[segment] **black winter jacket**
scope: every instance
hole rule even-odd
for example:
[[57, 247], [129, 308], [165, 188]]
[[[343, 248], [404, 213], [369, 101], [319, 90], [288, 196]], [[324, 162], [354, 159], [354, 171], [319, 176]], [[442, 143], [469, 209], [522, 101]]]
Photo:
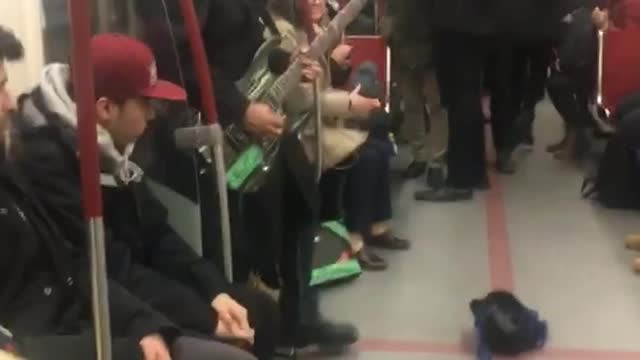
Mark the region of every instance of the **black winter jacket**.
[[[0, 253], [0, 324], [10, 329], [17, 339], [19, 352], [27, 354], [47, 348], [49, 344], [64, 344], [72, 336], [90, 333], [92, 328], [91, 319], [91, 294], [87, 257], [75, 252], [46, 210], [35, 197], [28, 181], [13, 164], [3, 162], [0, 166]], [[109, 296], [112, 333], [118, 344], [114, 351], [118, 354], [134, 354], [139, 351], [138, 341], [145, 336], [156, 333], [163, 334], [169, 344], [178, 334], [178, 329], [167, 319], [130, 294], [115, 282], [109, 282]], [[94, 345], [91, 339], [87, 339], [89, 348]]]
[[[264, 27], [260, 19], [261, 14], [267, 14], [263, 2], [256, 0], [194, 0], [197, 12], [214, 83], [214, 90], [221, 123], [225, 125], [242, 121], [248, 105], [248, 101], [235, 85], [245, 74], [257, 50], [263, 42]], [[201, 110], [199, 89], [192, 63], [192, 58], [179, 8], [178, 0], [170, 0], [166, 2], [171, 23], [167, 23], [163, 8], [153, 1], [145, 0], [137, 0], [137, 13], [143, 21], [144, 36], [146, 41], [153, 49], [157, 59], [160, 76], [180, 83], [180, 76], [178, 66], [182, 67], [190, 104]], [[177, 46], [180, 60], [179, 64], [173, 47]], [[173, 45], [170, 31], [173, 31], [176, 41]]]
[[[104, 218], [106, 233], [107, 261], [109, 277], [133, 292], [137, 289], [130, 288], [129, 279], [136, 277], [136, 269], [145, 268], [171, 280], [166, 283], [156, 285], [157, 289], [153, 293], [165, 304], [169, 302], [176, 305], [172, 314], [164, 313], [178, 324], [196, 324], [193, 330], [210, 334], [215, 330], [216, 314], [207, 306], [207, 314], [203, 314], [199, 311], [220, 293], [228, 291], [228, 283], [212, 262], [201, 258], [193, 250], [167, 223], [167, 211], [152, 194], [145, 183], [141, 182], [122, 187], [114, 188], [103, 186]], [[76, 131], [61, 121], [56, 115], [40, 109], [47, 119], [49, 125], [23, 130], [24, 143], [19, 167], [31, 178], [34, 190], [53, 220], [60, 225], [63, 236], [79, 251], [86, 251], [85, 228], [82, 209], [79, 162], [77, 156]], [[185, 299], [176, 296], [179, 292], [166, 287], [173, 281], [178, 283], [181, 290], [186, 287], [197, 294], [193, 299], [199, 298], [198, 304], [190, 306]], [[147, 303], [154, 304], [156, 299], [142, 298]], [[37, 96], [37, 89], [32, 96]]]

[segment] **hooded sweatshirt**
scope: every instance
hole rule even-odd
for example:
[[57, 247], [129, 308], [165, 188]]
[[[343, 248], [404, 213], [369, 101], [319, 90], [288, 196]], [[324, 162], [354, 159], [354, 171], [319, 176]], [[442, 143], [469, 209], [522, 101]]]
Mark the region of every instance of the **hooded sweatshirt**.
[[[65, 64], [52, 64], [45, 67], [42, 73], [40, 83], [35, 95], [25, 99], [22, 105], [28, 126], [36, 127], [48, 125], [47, 117], [43, 110], [57, 115], [63, 126], [68, 127], [71, 133], [76, 133], [78, 126], [78, 120], [76, 114], [76, 105], [68, 90], [71, 74], [69, 66]], [[117, 149], [111, 136], [105, 128], [98, 124], [97, 129], [98, 143], [100, 152], [101, 178], [103, 185], [127, 184], [133, 181], [138, 182], [142, 181], [143, 170], [129, 159], [134, 149], [135, 144], [129, 144], [122, 153]]]

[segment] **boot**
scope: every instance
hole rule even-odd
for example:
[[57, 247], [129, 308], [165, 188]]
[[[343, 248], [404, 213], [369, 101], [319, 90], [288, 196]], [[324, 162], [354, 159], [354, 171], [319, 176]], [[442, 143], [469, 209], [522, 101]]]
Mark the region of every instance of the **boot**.
[[568, 134], [569, 130], [565, 124], [565, 128], [563, 138], [559, 142], [551, 144], [546, 147], [546, 151], [550, 153], [554, 153], [562, 149], [565, 145], [568, 139]]
[[582, 129], [573, 129], [567, 133], [567, 139], [563, 147], [559, 150], [554, 153], [554, 158], [561, 160], [565, 160], [578, 161], [582, 160], [588, 151], [588, 142], [585, 131]]
[[627, 236], [625, 240], [625, 247], [630, 250], [639, 251], [640, 251], [640, 234], [634, 234]]
[[637, 257], [632, 260], [632, 268], [634, 272], [640, 274], [640, 257]]
[[497, 153], [496, 167], [497, 171], [502, 174], [509, 175], [516, 173], [516, 164], [514, 160], [513, 161], [512, 151], [501, 151]]

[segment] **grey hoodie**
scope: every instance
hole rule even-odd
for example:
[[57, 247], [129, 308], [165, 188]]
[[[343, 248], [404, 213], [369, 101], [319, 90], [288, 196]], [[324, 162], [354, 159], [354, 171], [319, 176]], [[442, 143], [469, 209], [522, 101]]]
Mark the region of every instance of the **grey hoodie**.
[[[56, 114], [66, 125], [77, 131], [78, 123], [75, 103], [68, 91], [68, 85], [71, 75], [69, 66], [65, 64], [54, 63], [46, 66], [42, 72], [41, 79], [37, 89], [41, 92], [43, 104], [38, 105], [46, 107], [46, 111]], [[117, 149], [109, 132], [101, 126], [97, 124], [97, 131], [101, 165], [101, 181], [103, 186], [112, 186], [125, 185], [131, 182], [138, 182], [142, 180], [143, 170], [129, 159], [134, 149], [134, 143], [128, 145], [123, 153]], [[42, 109], [35, 105], [32, 98], [27, 98], [22, 105], [26, 125], [36, 127], [48, 125], [48, 121]]]

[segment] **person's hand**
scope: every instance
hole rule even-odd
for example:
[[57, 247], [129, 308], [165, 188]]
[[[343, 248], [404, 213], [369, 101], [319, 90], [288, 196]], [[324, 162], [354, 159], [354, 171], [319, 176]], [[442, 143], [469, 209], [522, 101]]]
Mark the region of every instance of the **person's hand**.
[[221, 339], [226, 340], [239, 340], [247, 343], [252, 346], [255, 342], [255, 332], [252, 328], [243, 329], [239, 327], [234, 324], [228, 325], [222, 321], [218, 321], [216, 329], [215, 336]]
[[350, 66], [350, 59], [353, 47], [347, 44], [340, 44], [332, 51], [331, 56], [332, 59], [341, 66]]
[[255, 331], [250, 326], [248, 320], [248, 315], [247, 310], [226, 294], [220, 294], [212, 301], [211, 305], [218, 315], [218, 321], [215, 335], [223, 339], [241, 340], [252, 344], [254, 343]]
[[249, 324], [247, 310], [228, 295], [226, 294], [220, 294], [211, 303], [212, 308], [217, 312], [219, 323], [223, 324], [225, 329], [234, 333], [245, 333], [250, 330], [253, 331]]
[[272, 138], [281, 135], [284, 125], [284, 117], [278, 114], [268, 105], [261, 103], [251, 103], [245, 112], [244, 125], [245, 129], [253, 135], [259, 138]]
[[144, 360], [171, 360], [171, 358], [169, 350], [161, 335], [157, 334], [152, 334], [154, 335], [149, 335], [140, 340], [139, 344], [143, 350]]
[[593, 10], [592, 15], [592, 20], [595, 26], [600, 30], [605, 30], [608, 28], [609, 22], [609, 14], [607, 10], [602, 10], [598, 7], [597, 7]]
[[321, 66], [318, 61], [312, 60], [304, 55], [301, 55], [300, 60], [303, 66], [302, 74], [305, 81], [312, 82], [319, 79], [323, 76], [324, 72]]
[[381, 107], [381, 102], [377, 99], [367, 98], [360, 95], [359, 92], [361, 88], [359, 84], [349, 95], [351, 103], [351, 113], [357, 117], [364, 118], [368, 117], [371, 112], [372, 111]]

